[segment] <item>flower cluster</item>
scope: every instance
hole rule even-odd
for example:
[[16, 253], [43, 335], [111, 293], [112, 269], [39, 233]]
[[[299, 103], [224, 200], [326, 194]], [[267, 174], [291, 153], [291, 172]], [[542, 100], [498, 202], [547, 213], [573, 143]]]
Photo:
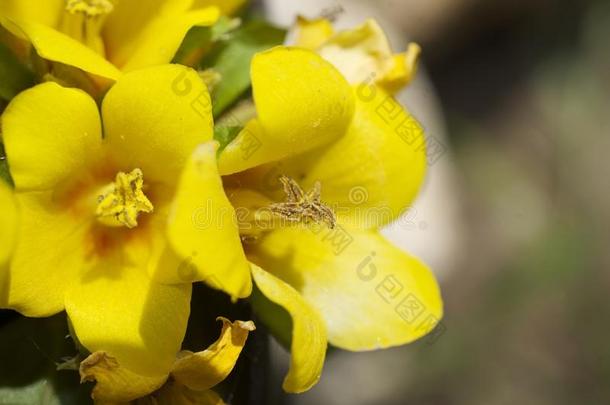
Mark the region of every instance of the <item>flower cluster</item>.
[[[230, 374], [255, 323], [222, 319], [220, 339], [206, 350], [194, 353], [182, 349], [191, 307], [192, 283], [202, 282], [235, 300], [246, 299], [256, 315], [291, 351], [292, 360], [282, 388], [294, 394], [310, 389], [320, 378], [328, 344], [354, 352], [404, 345], [429, 333], [442, 316], [442, 303], [435, 277], [423, 263], [393, 246], [378, 233], [380, 228], [399, 217], [416, 197], [426, 171], [426, 151], [405, 141], [399, 131], [407, 131], [411, 139], [426, 140], [421, 126], [392, 96], [413, 80], [420, 48], [412, 43], [404, 53], [394, 55], [382, 30], [373, 20], [351, 30], [336, 32], [329, 21], [298, 19], [293, 43], [264, 46], [243, 59], [229, 53], [229, 61], [250, 74], [244, 91], [227, 90], [231, 79], [219, 66], [224, 60], [213, 53], [215, 40], [230, 45], [242, 21], [232, 17], [243, 5], [241, 1], [188, 0], [139, 2], [132, 0], [8, 0], [0, 3], [0, 40], [19, 63], [28, 68], [38, 84], [23, 89], [6, 105], [1, 118], [2, 139], [13, 188], [0, 183], [0, 306], [30, 317], [47, 317], [66, 310], [74, 337], [85, 356], [78, 362], [82, 381], [96, 381], [92, 396], [98, 402], [127, 402], [148, 396], [162, 402], [217, 403], [221, 400], [211, 389]], [[237, 217], [243, 208], [250, 214], [233, 221], [198, 223], [197, 215]], [[230, 94], [234, 109], [217, 113], [217, 100]], [[366, 191], [366, 199], [353, 199], [353, 189]], [[382, 208], [387, 215], [364, 215], [360, 214]], [[280, 320], [290, 316], [290, 331]], [[392, 273], [391, 285], [383, 272]]]

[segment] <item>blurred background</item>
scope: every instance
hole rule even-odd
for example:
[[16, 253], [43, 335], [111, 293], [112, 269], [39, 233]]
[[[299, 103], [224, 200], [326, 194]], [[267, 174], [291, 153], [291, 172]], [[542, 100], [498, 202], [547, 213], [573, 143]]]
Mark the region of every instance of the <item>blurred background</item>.
[[[370, 16], [381, 19], [397, 52], [411, 39], [424, 47], [422, 71], [418, 79], [400, 99], [418, 117], [428, 132], [447, 146], [448, 151], [432, 165], [423, 194], [408, 215], [410, 227], [393, 227], [385, 233], [400, 246], [422, 257], [438, 273], [446, 306], [443, 333], [408, 346], [385, 351], [359, 354], [331, 351], [321, 383], [307, 394], [292, 397], [280, 393], [276, 379], [271, 389], [277, 404], [575, 404], [610, 404], [610, 256], [608, 245], [610, 238], [610, 92], [610, 1], [496, 0], [439, 0], [431, 2], [408, 0], [274, 1], [264, 2], [265, 12], [278, 23], [288, 25], [297, 13], [312, 17], [335, 13], [339, 25], [351, 26]], [[287, 357], [278, 350], [274, 350], [277, 380], [285, 373]]]

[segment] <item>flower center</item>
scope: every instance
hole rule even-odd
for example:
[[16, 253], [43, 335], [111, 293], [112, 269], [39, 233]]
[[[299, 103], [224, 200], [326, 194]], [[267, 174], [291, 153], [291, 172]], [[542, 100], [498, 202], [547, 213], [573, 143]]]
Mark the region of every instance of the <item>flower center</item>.
[[336, 225], [336, 216], [332, 209], [326, 205], [321, 200], [321, 182], [316, 182], [313, 189], [305, 193], [294, 179], [283, 175], [279, 179], [283, 186], [284, 191], [286, 195], [286, 201], [281, 203], [274, 203], [269, 206], [270, 211], [284, 219], [293, 222], [307, 223], [311, 221], [318, 223], [324, 223], [332, 230]]
[[112, 227], [119, 227], [124, 226], [130, 229], [134, 228], [138, 225], [137, 218], [140, 213], [149, 213], [153, 212], [154, 207], [143, 191], [144, 183], [142, 170], [135, 169], [129, 173], [119, 172], [114, 182], [109, 184], [102, 189], [98, 197], [98, 204], [95, 212], [97, 219], [101, 224]]
[[80, 42], [102, 56], [105, 56], [105, 46], [100, 34], [106, 19], [107, 15], [113, 11], [114, 7], [113, 3], [109, 0], [66, 0], [65, 13], [63, 13], [59, 28], [63, 33]]
[[110, 0], [66, 0], [66, 10], [71, 14], [75, 14], [79, 13], [84, 15], [88, 17], [95, 17], [108, 14], [113, 10], [114, 6]]

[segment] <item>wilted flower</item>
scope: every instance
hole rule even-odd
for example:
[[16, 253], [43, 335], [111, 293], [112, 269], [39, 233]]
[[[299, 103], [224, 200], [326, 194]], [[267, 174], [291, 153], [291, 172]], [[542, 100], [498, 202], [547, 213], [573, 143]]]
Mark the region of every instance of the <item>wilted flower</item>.
[[410, 83], [415, 75], [421, 48], [415, 43], [410, 43], [405, 52], [394, 54], [390, 46], [388, 39], [382, 29], [376, 21], [372, 19], [353, 29], [336, 32], [329, 20], [324, 19], [308, 20], [304, 18], [298, 18], [295, 45], [301, 47], [316, 51], [324, 58], [333, 64], [344, 76], [350, 84], [358, 85], [365, 82], [374, 83], [389, 93], [396, 93]]
[[[184, 404], [219, 405], [224, 404], [219, 396], [211, 389], [226, 378], [232, 370], [246, 342], [249, 332], [256, 330], [253, 322], [233, 321], [220, 317], [223, 324], [220, 336], [208, 349], [196, 353], [185, 351], [179, 352], [166, 379], [138, 375], [123, 367], [105, 352], [95, 352], [80, 363], [79, 369], [82, 381], [96, 381], [91, 397], [101, 403], [121, 403], [138, 399], [137, 404]], [[142, 398], [143, 393], [152, 393]]]

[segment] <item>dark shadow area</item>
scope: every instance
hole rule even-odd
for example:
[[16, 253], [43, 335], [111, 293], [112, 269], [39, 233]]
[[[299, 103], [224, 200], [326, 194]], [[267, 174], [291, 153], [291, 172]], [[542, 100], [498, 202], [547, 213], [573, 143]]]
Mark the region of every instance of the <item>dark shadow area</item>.
[[0, 390], [4, 403], [26, 404], [91, 403], [89, 396], [91, 384], [80, 385], [78, 372], [70, 370], [58, 371], [57, 365], [76, 355], [77, 351], [69, 335], [65, 313], [42, 319], [26, 318], [4, 310], [0, 315], [0, 380], [4, 382]]

